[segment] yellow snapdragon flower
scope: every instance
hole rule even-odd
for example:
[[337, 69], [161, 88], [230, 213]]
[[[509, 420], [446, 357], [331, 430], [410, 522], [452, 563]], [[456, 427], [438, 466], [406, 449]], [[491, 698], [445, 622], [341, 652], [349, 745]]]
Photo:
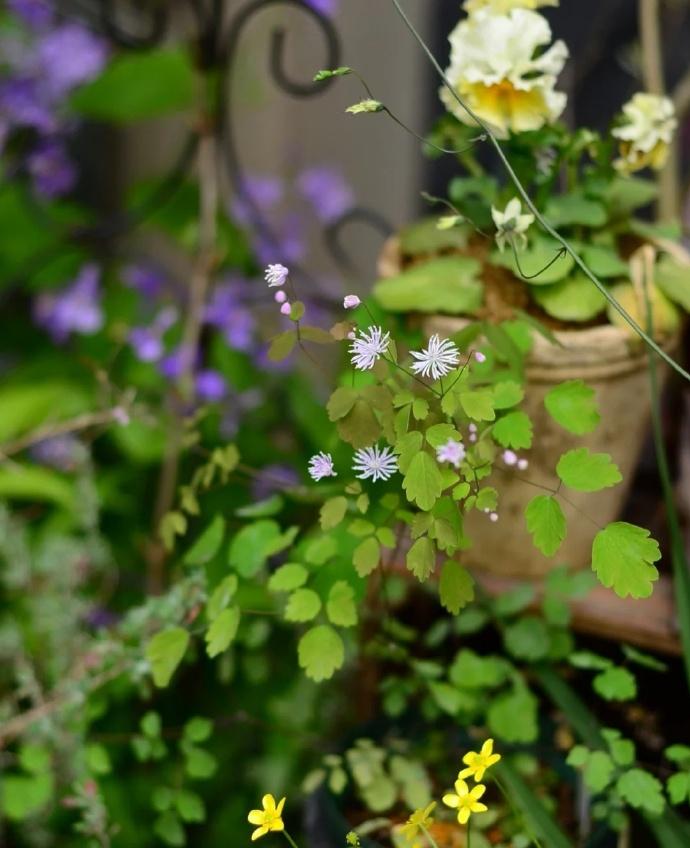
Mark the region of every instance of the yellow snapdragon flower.
[[501, 755], [497, 754], [493, 752], [493, 739], [487, 739], [479, 752], [469, 752], [463, 757], [463, 761], [468, 768], [461, 770], [458, 776], [461, 779], [472, 776], [475, 781], [481, 782], [487, 769], [501, 760]]
[[248, 815], [248, 822], [258, 827], [251, 836], [252, 842], [266, 835], [270, 832], [279, 832], [285, 830], [282, 813], [286, 798], [284, 798], [276, 805], [275, 798], [270, 794], [265, 794], [262, 800], [262, 810], [252, 810]]
[[[486, 8], [461, 21], [451, 34], [451, 62], [446, 72], [447, 79], [458, 95], [477, 116], [491, 126], [496, 135], [506, 138], [509, 133], [536, 130], [558, 119], [566, 106], [566, 95], [555, 90], [556, 82], [568, 56], [568, 49], [561, 39], [551, 45], [552, 33], [547, 20], [539, 13], [523, 8], [515, 8], [505, 14], [498, 14]], [[448, 89], [443, 85], [440, 95], [448, 110], [464, 123], [474, 126], [475, 122]]]
[[668, 97], [641, 92], [637, 92], [624, 106], [621, 124], [612, 130], [612, 135], [620, 141], [619, 152], [621, 157], [614, 161], [614, 166], [622, 173], [629, 174], [647, 167], [659, 170], [665, 165], [668, 157], [669, 147], [678, 124], [673, 103]]
[[479, 784], [475, 786], [470, 790], [468, 784], [463, 780], [459, 778], [454, 785], [455, 793], [449, 793], [443, 796], [443, 803], [447, 806], [458, 811], [457, 816], [458, 822], [462, 825], [466, 824], [472, 814], [487, 811], [488, 807], [479, 800], [484, 794], [486, 790], [486, 786]]

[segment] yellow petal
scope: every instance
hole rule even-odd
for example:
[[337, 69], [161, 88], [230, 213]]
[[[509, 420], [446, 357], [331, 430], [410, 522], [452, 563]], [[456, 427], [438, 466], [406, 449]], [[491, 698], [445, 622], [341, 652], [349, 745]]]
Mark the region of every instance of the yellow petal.
[[493, 751], [493, 739], [487, 739], [484, 743], [482, 747], [481, 752], [482, 756], [486, 757], [490, 757]]
[[475, 771], [475, 766], [470, 767], [465, 769], [459, 772], [458, 779], [462, 779], [473, 775]]
[[268, 812], [274, 812], [276, 807], [275, 801], [274, 797], [270, 794], [263, 795], [262, 803], [264, 810]]
[[284, 831], [284, 823], [282, 819], [277, 819], [271, 824], [270, 831]]
[[469, 752], [464, 755], [463, 760], [464, 763], [471, 766], [474, 761], [475, 757], [477, 756], [475, 752]]
[[463, 825], [466, 824], [469, 819], [470, 815], [470, 811], [468, 807], [464, 807], [460, 809], [458, 815], [458, 819], [459, 823]]
[[479, 784], [473, 788], [469, 794], [475, 800], [477, 800], [483, 796], [486, 790], [486, 786], [482, 784]]
[[455, 783], [455, 788], [457, 795], [461, 798], [465, 796], [469, 793], [469, 788], [467, 783], [463, 779], [458, 779]]
[[277, 815], [282, 815], [282, 812], [286, 801], [286, 797], [283, 797], [277, 806], [276, 811]]
[[488, 807], [482, 803], [476, 802], [470, 808], [472, 813], [478, 813], [482, 812], [487, 811]]
[[449, 807], [453, 808], [457, 808], [459, 804], [459, 800], [458, 796], [451, 794], [445, 794], [442, 799], [444, 804]]
[[265, 816], [265, 812], [261, 810], [252, 810], [248, 815], [248, 819], [249, 823], [256, 825], [260, 825], [263, 823]]
[[255, 841], [265, 835], [270, 831], [265, 827], [261, 827], [253, 832], [251, 839]]

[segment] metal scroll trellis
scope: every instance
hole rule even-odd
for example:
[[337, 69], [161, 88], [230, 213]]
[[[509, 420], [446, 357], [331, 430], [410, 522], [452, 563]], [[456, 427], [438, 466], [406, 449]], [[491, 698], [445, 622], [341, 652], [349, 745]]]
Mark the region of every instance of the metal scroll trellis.
[[[273, 7], [289, 8], [308, 17], [317, 25], [326, 47], [326, 67], [337, 67], [340, 63], [341, 49], [339, 37], [333, 21], [303, 0], [249, 0], [236, 8], [236, 0], [180, 0], [176, 3], [152, 0], [143, 6], [118, 0], [94, 0], [90, 2], [63, 0], [63, 13], [81, 15], [119, 48], [133, 51], [150, 49], [164, 43], [172, 32], [173, 16], [186, 12], [191, 18], [193, 28], [189, 36], [200, 70], [217, 72], [220, 80], [214, 107], [218, 145], [227, 185], [246, 210], [250, 226], [269, 244], [277, 246], [280, 241], [246, 186], [235, 130], [235, 114], [233, 84], [234, 72], [242, 37], [249, 23], [260, 13]], [[136, 208], [125, 215], [71, 231], [70, 237], [81, 242], [107, 242], [134, 229], [171, 196], [186, 178], [196, 159], [200, 135], [192, 131], [185, 140], [175, 163], [157, 189]], [[337, 264], [345, 271], [352, 271], [354, 264], [344, 245], [344, 230], [352, 224], [365, 223], [386, 238], [393, 230], [383, 217], [373, 210], [354, 205], [325, 228], [323, 235], [326, 247]], [[288, 30], [283, 24], [272, 30], [268, 59], [271, 78], [280, 91], [295, 98], [308, 98], [324, 92], [332, 83], [297, 80], [287, 72], [285, 59]], [[309, 280], [308, 272], [292, 263], [292, 271]]]

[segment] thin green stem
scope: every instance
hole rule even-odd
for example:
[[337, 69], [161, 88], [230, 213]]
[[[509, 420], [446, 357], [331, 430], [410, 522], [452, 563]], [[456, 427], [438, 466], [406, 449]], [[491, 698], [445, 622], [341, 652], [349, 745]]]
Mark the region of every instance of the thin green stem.
[[285, 831], [284, 829], [283, 834], [288, 842], [291, 846], [291, 848], [298, 848], [297, 844], [286, 830]]
[[514, 239], [511, 237], [510, 242], [514, 257], [517, 269], [521, 276], [525, 280], [534, 280], [555, 264], [558, 260], [566, 255], [567, 251], [562, 247], [558, 250], [555, 256], [543, 267], [538, 272], [529, 275], [524, 272], [521, 266], [517, 250]]
[[466, 848], [471, 848], [471, 839], [472, 823], [471, 818], [469, 818], [467, 824], [467, 833]]
[[654, 340], [634, 319], [613, 296], [608, 289], [597, 277], [568, 241], [548, 222], [538, 209], [510, 163], [500, 143], [488, 125], [466, 104], [448, 78], [432, 52], [403, 9], [399, 0], [392, 0], [393, 5], [411, 33], [420, 45], [451, 95], [484, 133], [494, 148], [505, 170], [525, 204], [545, 231], [550, 235], [571, 255], [578, 266], [587, 277], [596, 287], [608, 302], [643, 341], [674, 370], [690, 382], [690, 374], [657, 344]]
[[515, 817], [523, 821], [530, 831], [530, 837], [537, 848], [543, 848], [539, 840], [527, 823], [525, 817], [515, 806], [509, 794], [495, 773], [492, 776], [492, 777]]
[[437, 843], [425, 825], [420, 824], [421, 829], [425, 835], [430, 845], [434, 848], [439, 848]]

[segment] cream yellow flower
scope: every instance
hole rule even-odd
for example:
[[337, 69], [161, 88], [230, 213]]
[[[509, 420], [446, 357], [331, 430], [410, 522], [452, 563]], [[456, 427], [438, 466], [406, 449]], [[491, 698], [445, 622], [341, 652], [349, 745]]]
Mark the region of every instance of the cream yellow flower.
[[664, 166], [668, 156], [669, 147], [678, 124], [673, 103], [669, 98], [657, 95], [639, 92], [623, 107], [623, 119], [621, 125], [612, 130], [612, 135], [620, 140], [620, 158], [614, 161], [614, 166], [623, 173], [630, 173], [649, 167], [659, 170]]
[[460, 824], [465, 825], [472, 814], [487, 811], [487, 806], [479, 801], [487, 789], [484, 785], [478, 784], [470, 790], [467, 783], [463, 779], [459, 779], [454, 783], [455, 794], [449, 793], [443, 796], [443, 803], [452, 808], [458, 810], [457, 819]]
[[501, 14], [512, 10], [518, 8], [533, 10], [547, 6], [555, 7], [559, 5], [559, 0], [465, 0], [464, 9], [469, 13], [475, 12], [483, 9], [487, 9]]
[[512, 198], [503, 212], [492, 206], [491, 211], [492, 217], [497, 230], [496, 235], [496, 241], [501, 253], [507, 244], [514, 243], [516, 247], [524, 247], [527, 242], [526, 233], [535, 219], [531, 213], [522, 213], [522, 206], [518, 198]]
[[[500, 136], [506, 137], [508, 133], [535, 130], [558, 119], [566, 105], [566, 95], [555, 90], [556, 82], [568, 56], [568, 50], [564, 42], [559, 40], [549, 47], [552, 37], [550, 26], [544, 17], [533, 11], [517, 7], [503, 16], [484, 9], [465, 19], [451, 32], [451, 63], [446, 72], [448, 80], [462, 100]], [[473, 121], [445, 85], [441, 90], [441, 98], [448, 109], [466, 124], [474, 125]]]
[[459, 779], [471, 776], [478, 782], [481, 782], [487, 769], [501, 760], [501, 755], [493, 753], [493, 739], [487, 739], [479, 752], [468, 752], [463, 758], [463, 762], [468, 766], [458, 774]]
[[284, 831], [284, 823], [282, 817], [282, 812], [286, 799], [284, 798], [276, 805], [275, 798], [269, 793], [262, 798], [262, 810], [252, 810], [248, 815], [248, 822], [258, 827], [252, 834], [252, 842], [266, 835], [270, 832]]
[[401, 832], [411, 844], [420, 832], [428, 828], [433, 824], [432, 814], [436, 806], [436, 802], [432, 802], [424, 809], [419, 809], [413, 812], [406, 823], [400, 828]]

